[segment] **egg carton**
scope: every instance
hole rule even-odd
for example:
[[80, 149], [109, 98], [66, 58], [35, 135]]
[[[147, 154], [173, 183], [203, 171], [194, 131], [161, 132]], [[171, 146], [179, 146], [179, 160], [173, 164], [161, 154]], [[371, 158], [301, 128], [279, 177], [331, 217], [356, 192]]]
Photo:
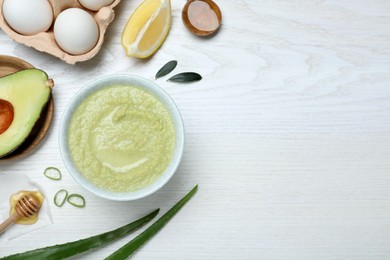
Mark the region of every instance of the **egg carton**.
[[[77, 0], [48, 0], [53, 10], [54, 18], [53, 24], [51, 26], [46, 32], [41, 32], [37, 34], [28, 36], [20, 34], [13, 30], [6, 22], [2, 11], [3, 9], [3, 4], [4, 0], [0, 0], [0, 27], [9, 37], [15, 41], [36, 49], [36, 50], [50, 54], [64, 61], [69, 64], [73, 64], [91, 59], [93, 57], [98, 53], [102, 46], [104, 40], [104, 36], [108, 26], [114, 20], [114, 12], [113, 8], [122, 0], [116, 0], [108, 6], [103, 7], [97, 11], [92, 11], [83, 7]], [[63, 10], [74, 7], [79, 8], [84, 10], [91, 14], [97, 23], [99, 30], [99, 35], [97, 43], [94, 48], [85, 54], [77, 55], [73, 55], [66, 52], [60, 48], [55, 39], [53, 29], [54, 21]]]

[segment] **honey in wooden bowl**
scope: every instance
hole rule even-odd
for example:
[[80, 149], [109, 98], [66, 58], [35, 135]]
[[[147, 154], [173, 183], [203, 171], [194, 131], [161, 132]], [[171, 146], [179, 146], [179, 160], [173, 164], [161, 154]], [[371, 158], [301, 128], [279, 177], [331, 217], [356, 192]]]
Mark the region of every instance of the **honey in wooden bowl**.
[[188, 0], [184, 7], [182, 11], [182, 18], [185, 25], [190, 32], [198, 36], [208, 36], [212, 35], [217, 32], [221, 24], [222, 18], [222, 14], [217, 4], [211, 0]]

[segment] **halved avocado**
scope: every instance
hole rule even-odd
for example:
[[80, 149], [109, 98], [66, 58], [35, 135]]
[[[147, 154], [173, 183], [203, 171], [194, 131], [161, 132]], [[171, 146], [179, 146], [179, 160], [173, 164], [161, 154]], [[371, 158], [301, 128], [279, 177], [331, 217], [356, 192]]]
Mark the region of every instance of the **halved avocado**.
[[45, 107], [51, 96], [51, 89], [54, 84], [52, 80], [48, 78], [47, 74], [41, 70], [37, 69], [27, 69], [0, 78], [0, 158], [10, 153], [20, 146], [29, 135], [40, 117], [42, 111]]

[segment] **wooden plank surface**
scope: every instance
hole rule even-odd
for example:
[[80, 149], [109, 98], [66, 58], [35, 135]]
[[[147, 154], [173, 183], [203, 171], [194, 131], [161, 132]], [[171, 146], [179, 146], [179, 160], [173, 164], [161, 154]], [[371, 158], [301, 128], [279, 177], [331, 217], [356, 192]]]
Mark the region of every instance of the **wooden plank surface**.
[[[14, 42], [0, 31], [0, 53], [17, 56], [46, 71], [55, 81], [55, 117], [50, 133], [37, 151], [27, 158], [0, 166], [0, 172], [24, 172], [43, 187], [50, 200], [61, 187], [86, 196], [87, 207], [81, 210], [67, 206], [60, 209], [51, 204], [54, 223], [43, 229], [0, 244], [0, 256], [54, 244], [72, 241], [112, 229], [139, 217], [158, 207], [164, 212], [195, 185], [199, 184], [198, 194], [165, 228], [135, 255], [135, 259], [390, 259], [390, 2], [386, 0], [329, 0], [325, 1], [301, 0], [266, 0], [218, 1], [223, 14], [223, 26], [214, 38], [202, 39], [191, 35], [181, 22], [181, 9], [186, 1], [172, 1], [173, 25], [166, 42], [153, 58], [144, 61], [126, 57], [120, 43], [120, 37], [127, 19], [141, 0], [122, 1], [116, 9], [116, 18], [109, 28], [103, 48], [94, 59], [74, 66], [66, 64], [55, 58]], [[186, 143], [183, 161], [174, 178], [156, 194], [135, 202], [110, 202], [90, 194], [77, 184], [65, 170], [58, 148], [58, 130], [63, 111], [74, 94], [90, 81], [111, 74], [134, 74], [153, 80], [158, 68], [173, 58], [180, 62], [175, 71], [197, 71], [204, 77], [201, 82], [186, 85], [173, 83], [160, 79], [155, 81], [172, 96], [181, 111], [186, 128]], [[130, 239], [126, 238], [98, 250], [84, 255], [79, 259], [102, 259]], [[46, 179], [41, 172], [48, 166], [56, 166], [64, 172], [64, 179], [59, 183]]]

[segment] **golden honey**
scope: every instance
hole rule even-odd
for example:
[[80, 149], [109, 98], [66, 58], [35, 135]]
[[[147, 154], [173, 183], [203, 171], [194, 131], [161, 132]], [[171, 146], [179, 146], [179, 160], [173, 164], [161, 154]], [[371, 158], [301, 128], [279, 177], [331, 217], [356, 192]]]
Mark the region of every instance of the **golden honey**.
[[[20, 199], [25, 196], [30, 194], [34, 196], [40, 203], [40, 205], [42, 205], [44, 200], [45, 199], [43, 194], [39, 191], [30, 191], [22, 190], [17, 193], [12, 195], [10, 199], [10, 203], [11, 207], [10, 212], [10, 216], [11, 216], [16, 213], [15, 210], [15, 206], [19, 199]], [[31, 217], [29, 218], [22, 217], [16, 220], [15, 222], [16, 224], [29, 225], [36, 223], [38, 219], [38, 212]]]

